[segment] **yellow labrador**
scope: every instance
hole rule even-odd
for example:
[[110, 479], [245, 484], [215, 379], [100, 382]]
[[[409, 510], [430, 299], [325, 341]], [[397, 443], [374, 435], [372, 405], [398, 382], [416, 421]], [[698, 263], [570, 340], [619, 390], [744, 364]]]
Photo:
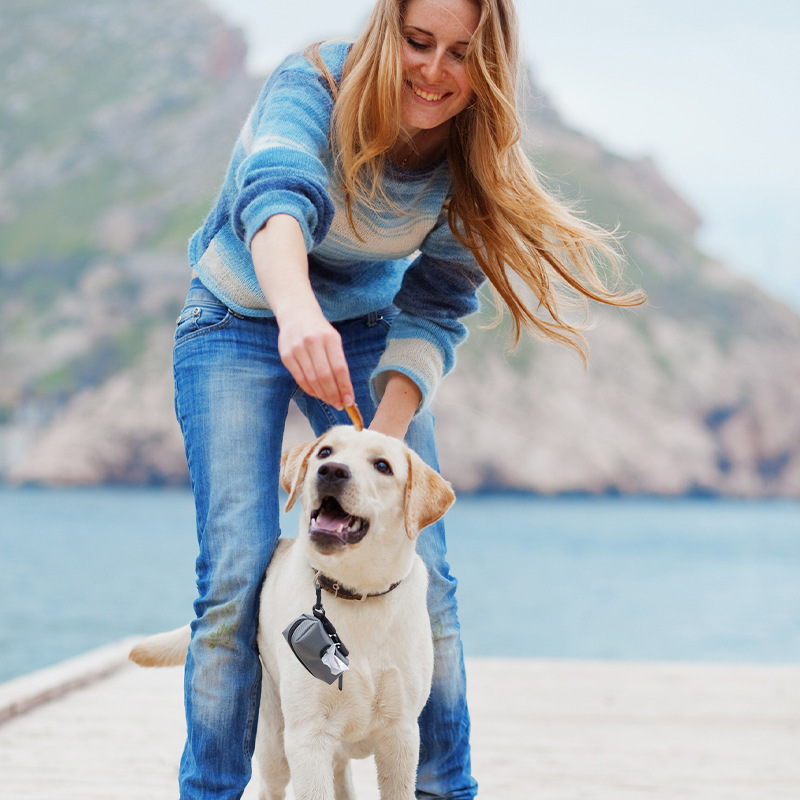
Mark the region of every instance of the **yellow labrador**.
[[[348, 760], [374, 754], [382, 800], [413, 800], [419, 747], [418, 717], [429, 695], [434, 655], [426, 606], [427, 573], [414, 545], [420, 530], [440, 518], [455, 500], [451, 486], [400, 441], [375, 432], [335, 427], [313, 442], [291, 449], [282, 459], [281, 482], [289, 495], [287, 510], [300, 498], [302, 511], [298, 539], [281, 540], [268, 569], [261, 596], [258, 645], [263, 667], [262, 697], [256, 751], [262, 781], [261, 800], [281, 800], [290, 775], [296, 799], [348, 800], [353, 797]], [[326, 590], [322, 595], [325, 613], [349, 651], [349, 669], [344, 673], [343, 690], [312, 676], [296, 658], [281, 632], [296, 618], [312, 610], [317, 580]], [[131, 659], [147, 667], [183, 664], [189, 639], [189, 627], [147, 639], [132, 650]]]

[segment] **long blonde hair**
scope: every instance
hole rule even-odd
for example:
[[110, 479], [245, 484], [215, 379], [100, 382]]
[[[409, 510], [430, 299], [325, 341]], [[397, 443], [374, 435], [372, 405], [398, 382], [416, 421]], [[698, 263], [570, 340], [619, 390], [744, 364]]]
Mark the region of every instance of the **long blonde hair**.
[[[497, 309], [494, 325], [501, 321], [504, 303], [513, 318], [513, 344], [517, 345], [523, 327], [535, 336], [571, 346], [586, 360], [586, 341], [582, 333], [583, 325], [567, 318], [566, 312], [578, 305], [585, 310], [589, 299], [615, 306], [632, 306], [645, 302], [641, 290], [625, 291], [608, 285], [596, 265], [610, 278], [619, 277], [622, 263], [613, 234], [581, 218], [546, 192], [521, 144], [521, 128], [517, 104], [519, 64], [518, 23], [513, 0], [471, 0], [480, 7], [480, 20], [464, 58], [474, 95], [468, 107], [452, 120], [447, 150], [453, 189], [448, 205], [448, 221], [454, 236], [470, 249], [491, 286]], [[382, 176], [388, 152], [401, 134], [402, 46], [402, 20], [407, 0], [378, 0], [364, 31], [351, 47], [338, 88], [315, 48], [307, 55], [327, 76], [335, 98], [331, 127], [339, 174], [352, 227], [352, 202], [371, 204], [382, 197]]]

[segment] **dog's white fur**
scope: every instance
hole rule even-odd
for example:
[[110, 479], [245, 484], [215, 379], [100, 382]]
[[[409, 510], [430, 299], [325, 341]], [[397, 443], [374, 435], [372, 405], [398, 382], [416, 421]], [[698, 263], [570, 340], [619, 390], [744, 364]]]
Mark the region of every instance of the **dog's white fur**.
[[[449, 484], [400, 441], [374, 432], [340, 426], [284, 455], [280, 479], [289, 496], [287, 511], [299, 496], [303, 508], [298, 539], [281, 541], [268, 569], [261, 595], [258, 642], [263, 668], [262, 696], [256, 750], [262, 781], [260, 800], [282, 800], [290, 775], [296, 800], [348, 800], [354, 798], [347, 761], [374, 753], [382, 800], [413, 800], [419, 747], [418, 717], [429, 695], [433, 664], [433, 651], [426, 602], [427, 572], [414, 547], [419, 530], [440, 518], [455, 499]], [[361, 600], [345, 599], [323, 591], [323, 607], [350, 653], [350, 669], [343, 674], [343, 691], [312, 676], [300, 665], [281, 633], [299, 615], [310, 612], [315, 599], [315, 571], [334, 579], [344, 588], [361, 595], [382, 593], [398, 580], [401, 584], [386, 594]], [[338, 543], [323, 535], [316, 545], [311, 536], [312, 514], [328, 491], [318, 474], [321, 466], [332, 463], [345, 465], [350, 476], [338, 490], [338, 501], [347, 513], [369, 521], [368, 532], [358, 543]], [[190, 636], [188, 627], [147, 639], [132, 650], [131, 659], [147, 667], [183, 664]]]

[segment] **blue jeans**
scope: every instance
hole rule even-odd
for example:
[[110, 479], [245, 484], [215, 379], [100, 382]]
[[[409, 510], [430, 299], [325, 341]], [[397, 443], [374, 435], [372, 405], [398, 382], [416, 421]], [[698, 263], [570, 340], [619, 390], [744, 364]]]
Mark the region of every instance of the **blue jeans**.
[[[258, 598], [263, 578], [279, 536], [279, 464], [286, 414], [293, 399], [318, 433], [349, 420], [346, 415], [301, 392], [279, 359], [275, 319], [245, 318], [230, 311], [194, 278], [176, 329], [174, 355], [176, 413], [182, 429], [195, 502], [199, 550], [196, 566], [198, 594], [185, 673], [187, 740], [180, 767], [180, 796], [185, 800], [232, 800], [240, 797], [250, 778], [259, 703], [261, 671], [256, 644]], [[424, 529], [416, 546], [430, 573], [428, 600], [435, 650], [435, 669], [431, 695], [420, 719], [421, 749], [416, 796], [470, 800], [478, 788], [470, 773], [469, 728], [464, 668], [455, 597], [456, 580], [449, 574], [442, 522]], [[390, 320], [377, 313], [338, 324], [359, 406], [367, 422], [375, 412], [367, 380], [383, 352]], [[432, 415], [425, 411], [412, 421], [406, 441], [429, 464], [437, 469]]]

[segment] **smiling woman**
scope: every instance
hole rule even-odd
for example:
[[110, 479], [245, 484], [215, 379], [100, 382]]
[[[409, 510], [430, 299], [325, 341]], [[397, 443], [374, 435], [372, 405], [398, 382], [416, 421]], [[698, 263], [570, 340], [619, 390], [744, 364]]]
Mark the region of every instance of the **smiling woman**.
[[[580, 332], [562, 315], [561, 292], [624, 306], [641, 300], [607, 287], [595, 268], [595, 256], [616, 263], [608, 234], [576, 218], [543, 191], [521, 146], [516, 100], [518, 33], [513, 0], [378, 0], [365, 30], [354, 43], [325, 42], [288, 57], [270, 76], [237, 138], [220, 196], [190, 244], [190, 261], [195, 273], [176, 332], [174, 351], [176, 401], [195, 498], [199, 548], [196, 611], [186, 665], [187, 741], [180, 772], [182, 799], [238, 798], [249, 780], [261, 675], [255, 640], [258, 593], [278, 539], [278, 476], [283, 430], [289, 403], [294, 401], [319, 435], [359, 407], [370, 430], [402, 439], [434, 470], [438, 467], [430, 402], [467, 332], [462, 318], [478, 310], [477, 290], [487, 279], [512, 312], [517, 339], [522, 329], [581, 348]], [[465, 675], [453, 576], [447, 563], [443, 523], [438, 518], [420, 532], [416, 547], [428, 570], [428, 606], [435, 653], [430, 695], [418, 723], [421, 742], [416, 791], [418, 797], [472, 800], [478, 788], [471, 774]], [[333, 546], [362, 533], [357, 511], [339, 497], [315, 506], [315, 533]], [[368, 474], [384, 480], [398, 466], [376, 455]], [[222, 648], [214, 634], [222, 628], [230, 632]], [[320, 465], [332, 482], [340, 467]], [[365, 706], [362, 728], [374, 722]], [[412, 800], [413, 793], [397, 792], [396, 800]], [[363, 548], [370, 536], [349, 544]]]

